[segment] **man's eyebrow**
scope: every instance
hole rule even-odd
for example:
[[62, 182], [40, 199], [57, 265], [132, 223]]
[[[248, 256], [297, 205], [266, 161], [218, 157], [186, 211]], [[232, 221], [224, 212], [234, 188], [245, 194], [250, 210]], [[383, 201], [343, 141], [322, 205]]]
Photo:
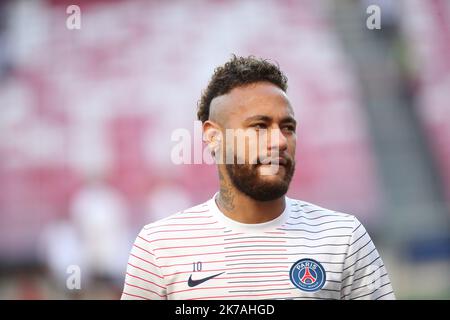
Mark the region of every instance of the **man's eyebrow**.
[[271, 122], [272, 120], [272, 118], [268, 116], [262, 115], [254, 115], [256, 116], [252, 116], [245, 119], [244, 122], [249, 123], [253, 121], [260, 121]]
[[[246, 123], [250, 123], [254, 121], [259, 121], [270, 122], [274, 120], [271, 117], [263, 115], [256, 115], [245, 119], [244, 122]], [[288, 116], [281, 119], [280, 123], [292, 123], [296, 124], [297, 122], [292, 116]]]
[[288, 116], [284, 118], [279, 122], [282, 123], [290, 122], [296, 124], [297, 124], [297, 122], [292, 116]]

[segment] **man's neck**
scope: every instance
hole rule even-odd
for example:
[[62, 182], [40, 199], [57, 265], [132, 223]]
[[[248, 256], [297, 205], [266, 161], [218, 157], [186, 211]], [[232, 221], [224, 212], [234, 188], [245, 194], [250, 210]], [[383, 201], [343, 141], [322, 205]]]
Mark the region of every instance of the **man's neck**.
[[221, 177], [220, 186], [220, 191], [215, 200], [218, 207], [223, 214], [233, 220], [243, 223], [251, 224], [268, 222], [276, 218], [282, 214], [286, 205], [284, 196], [281, 197], [274, 200], [266, 201], [260, 201], [253, 199], [236, 189], [232, 184]]

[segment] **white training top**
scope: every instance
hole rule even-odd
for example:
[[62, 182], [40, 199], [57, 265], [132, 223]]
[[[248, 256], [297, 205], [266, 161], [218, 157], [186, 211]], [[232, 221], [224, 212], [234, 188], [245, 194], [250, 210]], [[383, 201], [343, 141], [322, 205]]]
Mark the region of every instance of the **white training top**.
[[277, 218], [268, 222], [256, 224], [242, 224], [227, 217], [218, 209], [214, 197], [209, 201], [145, 226], [138, 235], [130, 253], [122, 299], [326, 299], [396, 299], [382, 260], [364, 227], [354, 216], [325, 209], [313, 204], [285, 197], [286, 205], [284, 212]]

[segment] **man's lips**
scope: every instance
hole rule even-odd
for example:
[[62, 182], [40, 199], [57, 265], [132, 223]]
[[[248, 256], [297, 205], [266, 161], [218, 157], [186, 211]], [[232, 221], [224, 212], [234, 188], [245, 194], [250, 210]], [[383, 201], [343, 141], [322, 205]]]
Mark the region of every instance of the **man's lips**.
[[258, 161], [258, 165], [273, 165], [277, 164], [282, 166], [286, 166], [288, 164], [288, 160], [286, 158], [282, 157], [279, 157], [275, 158], [268, 158]]

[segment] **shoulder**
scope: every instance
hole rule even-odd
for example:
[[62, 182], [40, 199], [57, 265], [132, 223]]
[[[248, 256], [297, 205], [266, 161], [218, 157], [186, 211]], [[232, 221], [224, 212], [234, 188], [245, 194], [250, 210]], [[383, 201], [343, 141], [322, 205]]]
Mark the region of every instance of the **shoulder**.
[[291, 207], [291, 213], [286, 223], [286, 225], [292, 228], [302, 228], [319, 232], [323, 232], [335, 230], [350, 235], [362, 224], [354, 215], [326, 208], [306, 201], [294, 199], [290, 199]]
[[207, 226], [211, 217], [210, 209], [207, 202], [205, 202], [189, 208], [169, 215], [165, 218], [150, 223], [143, 226], [139, 234], [139, 236], [151, 242], [153, 238], [158, 237], [162, 234], [174, 234], [178, 232], [184, 232], [185, 229], [191, 228], [194, 226]]
[[291, 205], [291, 212], [301, 212], [304, 217], [312, 219], [316, 218], [318, 219], [328, 217], [334, 217], [350, 219], [357, 219], [353, 215], [323, 207], [303, 200], [290, 199]]
[[172, 220], [181, 219], [185, 219], [194, 218], [194, 216], [200, 216], [205, 215], [209, 212], [209, 208], [206, 201], [203, 203], [199, 204], [184, 210], [171, 214], [164, 218], [145, 225], [144, 228], [147, 229], [154, 227], [160, 226], [169, 225], [175, 221]]

